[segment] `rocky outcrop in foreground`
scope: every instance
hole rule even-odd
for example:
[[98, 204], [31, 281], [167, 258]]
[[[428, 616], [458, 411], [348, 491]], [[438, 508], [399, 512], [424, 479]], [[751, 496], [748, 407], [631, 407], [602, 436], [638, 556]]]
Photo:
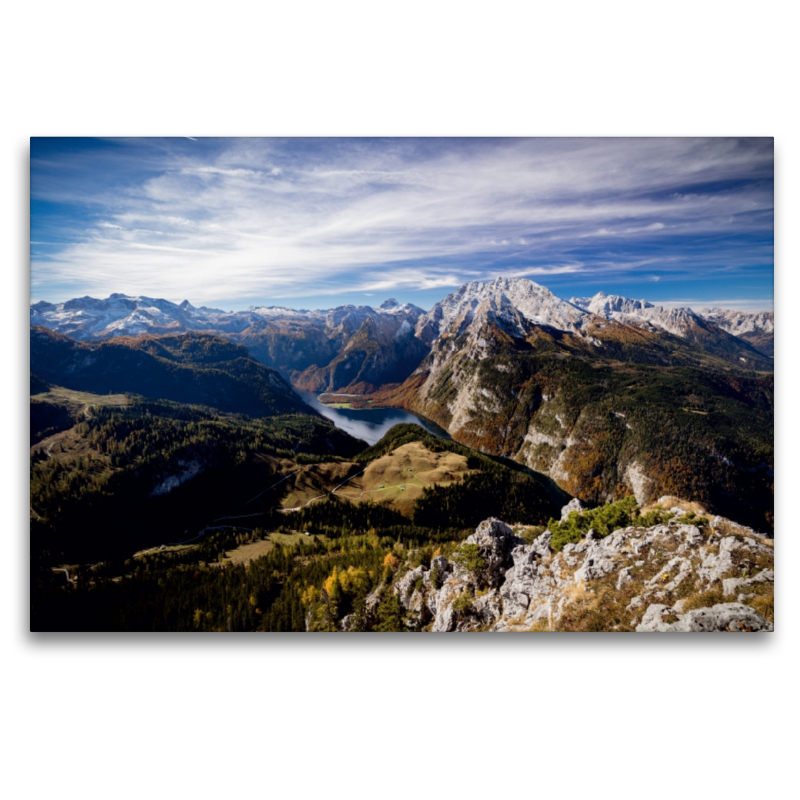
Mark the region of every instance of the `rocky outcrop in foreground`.
[[375, 607], [389, 591], [397, 595], [408, 629], [438, 631], [610, 631], [665, 632], [702, 631], [773, 631], [774, 542], [725, 518], [715, 517], [692, 525], [684, 509], [672, 508], [673, 517], [665, 524], [617, 529], [603, 539], [592, 530], [580, 542], [567, 544], [559, 553], [552, 550], [550, 530], [533, 537], [530, 530], [519, 526], [513, 529], [496, 518], [486, 520], [447, 558], [437, 555], [427, 568], [423, 565], [402, 573], [373, 593], [370, 606]]

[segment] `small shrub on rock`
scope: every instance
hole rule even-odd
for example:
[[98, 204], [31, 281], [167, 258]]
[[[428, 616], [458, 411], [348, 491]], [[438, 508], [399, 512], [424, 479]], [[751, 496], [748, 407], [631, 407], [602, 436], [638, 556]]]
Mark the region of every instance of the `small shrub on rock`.
[[473, 543], [464, 543], [452, 554], [452, 560], [472, 575], [478, 575], [485, 569], [486, 563], [481, 555], [478, 545]]
[[473, 603], [473, 597], [468, 593], [466, 592], [462, 594], [453, 602], [452, 607], [454, 611], [460, 614], [466, 614], [472, 609]]
[[552, 534], [551, 548], [555, 551], [559, 551], [567, 544], [571, 542], [579, 542], [592, 527], [602, 537], [608, 536], [616, 529], [632, 525], [638, 516], [639, 509], [635, 497], [629, 496], [619, 501], [581, 512], [573, 511], [565, 521], [550, 519], [547, 526]]

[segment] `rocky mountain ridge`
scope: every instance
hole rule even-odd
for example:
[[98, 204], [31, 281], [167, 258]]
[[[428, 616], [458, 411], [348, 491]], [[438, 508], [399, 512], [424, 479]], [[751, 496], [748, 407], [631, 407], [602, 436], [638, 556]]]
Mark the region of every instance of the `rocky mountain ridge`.
[[422, 314], [423, 310], [410, 304], [399, 305], [394, 299], [387, 300], [378, 310], [365, 306], [348, 305], [326, 310], [298, 310], [277, 306], [266, 307], [252, 306], [245, 311], [230, 312], [204, 306], [197, 308], [186, 300], [179, 304], [160, 299], [114, 293], [104, 300], [85, 296], [57, 304], [41, 301], [30, 305], [30, 324], [41, 326], [83, 341], [104, 339], [116, 336], [133, 336], [145, 333], [177, 333], [189, 331], [209, 331], [238, 333], [263, 321], [289, 318], [311, 320], [332, 332], [340, 331], [352, 333], [368, 318], [377, 314], [402, 315], [407, 313]]
[[662, 330], [684, 339], [691, 329], [700, 323], [700, 317], [690, 309], [686, 308], [669, 309], [654, 305], [645, 300], [635, 300], [617, 295], [609, 295], [601, 291], [591, 298], [572, 297], [570, 302], [592, 314], [614, 321], [635, 325], [653, 331]]
[[[602, 294], [566, 302], [542, 286], [523, 279], [502, 279], [465, 284], [427, 312], [389, 300], [378, 310], [347, 305], [324, 313], [261, 308], [229, 315], [210, 309], [192, 309], [188, 303], [165, 308], [164, 314], [185, 315], [194, 324], [214, 322], [231, 330], [217, 334], [247, 347], [251, 355], [303, 390], [345, 394], [352, 405], [403, 407], [430, 418], [465, 445], [516, 460], [552, 478], [566, 491], [592, 504], [613, 501], [632, 491], [642, 504], [667, 493], [697, 497], [712, 510], [769, 532], [772, 526], [772, 446], [773, 362], [742, 339], [687, 309], [665, 310], [643, 301]], [[115, 295], [109, 301], [136, 316], [161, 302]], [[100, 302], [83, 299], [55, 310], [62, 315], [69, 311], [73, 325]], [[53, 312], [38, 304], [31, 309], [33, 318]]]
[[105, 300], [84, 297], [57, 304], [42, 302], [30, 305], [30, 325], [45, 327], [78, 340], [90, 342], [146, 334], [180, 334], [199, 332], [220, 335], [246, 347], [254, 357], [303, 389], [314, 391], [339, 390], [355, 385], [362, 391], [371, 391], [382, 384], [404, 381], [425, 355], [427, 349], [414, 335], [418, 320], [425, 313], [421, 308], [389, 299], [378, 308], [348, 305], [321, 311], [296, 310], [280, 307], [251, 307], [247, 311], [229, 312], [207, 307], [196, 308], [187, 301], [177, 304], [147, 297], [113, 294]]
[[699, 313], [707, 320], [715, 324], [729, 333], [747, 341], [757, 350], [771, 357], [774, 357], [774, 312], [763, 312], [751, 313], [713, 307], [715, 308], [703, 308]]
[[710, 308], [699, 314], [689, 309], [665, 309], [642, 300], [634, 300], [601, 292], [591, 298], [573, 297], [568, 303], [544, 287], [526, 279], [499, 278], [493, 281], [467, 283], [428, 310], [389, 299], [378, 308], [348, 305], [321, 311], [296, 310], [279, 306], [259, 307], [233, 312], [158, 299], [116, 293], [105, 299], [83, 297], [56, 304], [43, 301], [30, 305], [30, 322], [83, 341], [97, 341], [118, 336], [199, 331], [219, 334], [245, 345], [256, 358], [305, 389], [316, 391], [370, 392], [386, 384], [401, 383], [414, 371], [436, 343], [468, 335], [482, 340], [481, 331], [490, 326], [519, 341], [545, 334], [567, 336], [602, 355], [609, 351], [609, 340], [627, 335], [630, 326], [655, 334], [667, 334], [747, 368], [770, 368], [757, 349], [772, 355], [770, 314], [750, 315]]
[[715, 323], [730, 333], [741, 336], [747, 333], [763, 332], [768, 333], [774, 332], [774, 312], [758, 312], [752, 313], [715, 307], [705, 307], [699, 312], [701, 316]]
[[[591, 297], [572, 297], [569, 302], [580, 308], [604, 318], [654, 331], [663, 330], [683, 339], [707, 345], [709, 337], [714, 338], [716, 328], [746, 341], [762, 354], [772, 357], [774, 350], [774, 312], [749, 313], [740, 311], [706, 307], [697, 312], [689, 308], [671, 308], [655, 305], [645, 300], [635, 300], [617, 295], [609, 295], [602, 291]], [[714, 327], [708, 328], [708, 322]]]
[[478, 332], [487, 321], [498, 323], [512, 335], [523, 337], [527, 335], [530, 323], [573, 333], [579, 332], [588, 324], [590, 317], [587, 312], [559, 298], [544, 287], [529, 280], [500, 278], [490, 282], [472, 282], [464, 285], [433, 306], [431, 310], [418, 321], [417, 335], [429, 344], [441, 337], [457, 337]]
[[[429, 564], [402, 568], [367, 598], [367, 613], [375, 615], [381, 603], [396, 597], [406, 629], [439, 632], [497, 631], [612, 630], [644, 632], [719, 631], [773, 631], [774, 585], [774, 542], [728, 519], [699, 517], [677, 498], [662, 498], [659, 524], [619, 528], [604, 537], [591, 528], [581, 540], [557, 547], [550, 529], [530, 536], [524, 526], [510, 526], [494, 518], [484, 521], [450, 557], [435, 556]], [[564, 509], [567, 517], [582, 514], [572, 506]], [[353, 619], [344, 618], [340, 629], [348, 631]]]
[[[693, 495], [720, 513], [738, 517], [760, 529], [770, 530], [772, 450], [772, 362], [741, 340], [685, 309], [666, 311], [642, 302], [604, 295], [585, 303], [592, 311], [569, 304], [529, 282], [499, 280], [488, 284], [469, 284], [452, 294], [420, 319], [417, 332], [433, 337], [429, 353], [403, 385], [370, 396], [371, 405], [404, 406], [435, 421], [462, 443], [514, 459], [550, 476], [565, 490], [592, 504], [615, 500], [632, 490], [643, 504], [665, 494]], [[738, 500], [757, 497], [759, 509], [742, 507]], [[680, 336], [656, 325], [654, 321], [680, 332]], [[632, 314], [645, 314], [632, 323]]]

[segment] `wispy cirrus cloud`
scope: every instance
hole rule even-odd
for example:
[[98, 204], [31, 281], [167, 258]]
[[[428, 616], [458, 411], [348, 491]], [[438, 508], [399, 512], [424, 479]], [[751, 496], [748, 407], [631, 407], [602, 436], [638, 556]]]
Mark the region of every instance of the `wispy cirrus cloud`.
[[[396, 290], [422, 294], [501, 274], [539, 279], [550, 287], [575, 283], [649, 281], [675, 290], [693, 282], [736, 279], [772, 282], [772, 140], [688, 139], [241, 140], [136, 140], [89, 142], [83, 147], [58, 146], [58, 140], [34, 140], [32, 147], [32, 294], [49, 299], [122, 291], [240, 307], [256, 303]], [[35, 241], [62, 242], [60, 247], [40, 247]]]

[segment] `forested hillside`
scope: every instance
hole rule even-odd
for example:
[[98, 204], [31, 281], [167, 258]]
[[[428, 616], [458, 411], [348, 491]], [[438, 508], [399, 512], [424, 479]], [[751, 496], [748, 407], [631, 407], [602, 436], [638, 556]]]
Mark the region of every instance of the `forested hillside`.
[[657, 349], [639, 349], [640, 358], [632, 360], [637, 341], [654, 339], [654, 334], [632, 330], [631, 338], [617, 343], [609, 355], [591, 354], [567, 335], [542, 334], [528, 340], [515, 339], [490, 326], [481, 329], [479, 343], [466, 336], [438, 344], [420, 368], [402, 387], [369, 397], [373, 405], [400, 405], [429, 417], [466, 445], [514, 458], [553, 478], [563, 489], [591, 504], [615, 500], [633, 492], [644, 503], [668, 494], [694, 498], [716, 511], [766, 532], [772, 531], [774, 375], [742, 371], [704, 355], [702, 363], [658, 363], [667, 356], [663, 337], [656, 338]]
[[282, 416], [266, 419], [225, 416], [213, 409], [137, 399], [125, 408], [103, 407], [95, 409], [92, 417], [31, 449], [32, 552], [52, 559], [90, 559], [129, 552], [136, 547], [186, 538], [184, 532], [208, 525], [214, 518], [239, 507], [288, 467], [304, 459], [327, 459], [353, 455], [365, 446], [322, 418], [303, 415]]
[[[31, 449], [31, 487], [34, 628], [40, 629], [304, 630], [307, 586], [327, 578], [334, 567], [346, 575], [338, 613], [356, 607], [402, 556], [417, 550], [419, 559], [455, 545], [488, 511], [511, 521], [522, 518], [545, 522], [568, 497], [536, 473], [432, 436], [417, 425], [396, 426], [379, 444], [369, 449], [323, 420], [302, 415], [261, 420], [223, 416], [210, 409], [132, 398], [129, 407], [95, 409], [94, 416]], [[367, 466], [412, 444], [431, 451], [454, 453], [468, 462], [468, 473], [461, 479], [428, 486], [404, 514], [330, 483], [327, 494], [293, 512], [282, 508], [282, 498], [292, 492], [303, 471], [337, 464], [356, 476]], [[235, 560], [236, 551], [257, 544], [258, 556], [244, 565]]]
[[70, 389], [101, 394], [131, 393], [151, 398], [205, 405], [224, 411], [259, 416], [292, 413], [315, 414], [279, 374], [256, 361], [245, 348], [220, 337], [200, 334], [129, 337], [120, 337], [97, 344], [84, 344], [42, 328], [31, 328], [31, 371], [41, 379]]

